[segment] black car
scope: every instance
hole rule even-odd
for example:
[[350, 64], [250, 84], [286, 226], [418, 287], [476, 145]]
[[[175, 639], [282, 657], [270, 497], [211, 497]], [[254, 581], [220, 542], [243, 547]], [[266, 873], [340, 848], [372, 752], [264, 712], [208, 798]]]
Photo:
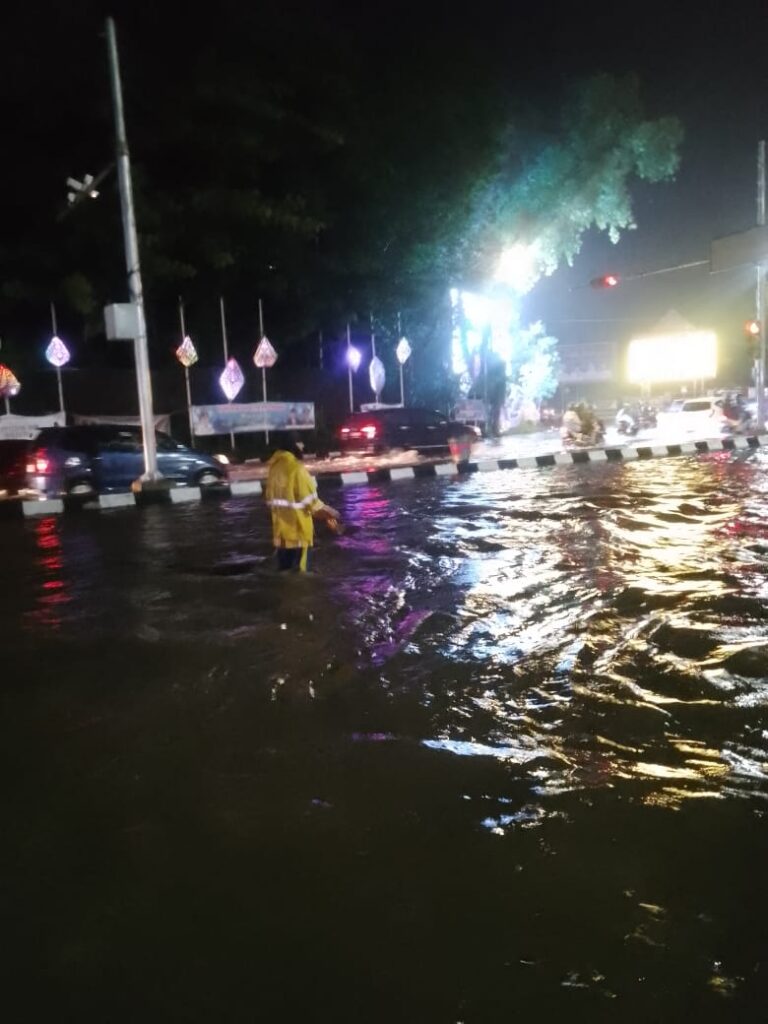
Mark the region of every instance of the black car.
[[[144, 471], [144, 457], [141, 431], [136, 428], [100, 425], [82, 425], [70, 427], [43, 428], [34, 441], [25, 443], [25, 449], [17, 453], [15, 476], [9, 471], [7, 477], [15, 479], [17, 493], [46, 497], [73, 494], [85, 495], [112, 492], [127, 492]], [[158, 469], [162, 476], [177, 485], [209, 485], [223, 482], [227, 476], [226, 467], [211, 456], [179, 443], [166, 434], [156, 433]], [[22, 458], [24, 468], [23, 475], [20, 470]]]
[[339, 427], [338, 436], [341, 451], [345, 453], [376, 453], [399, 448], [414, 449], [429, 454], [448, 449], [452, 441], [462, 445], [470, 445], [478, 439], [478, 430], [463, 423], [452, 421], [440, 413], [426, 409], [397, 407], [350, 414]]

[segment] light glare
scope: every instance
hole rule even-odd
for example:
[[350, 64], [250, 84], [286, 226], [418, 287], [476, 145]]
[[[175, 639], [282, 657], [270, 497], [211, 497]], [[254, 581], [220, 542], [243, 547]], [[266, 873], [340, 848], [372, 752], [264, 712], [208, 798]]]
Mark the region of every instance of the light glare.
[[694, 381], [715, 378], [717, 371], [717, 338], [713, 331], [694, 331], [689, 332], [632, 339], [628, 349], [627, 370], [629, 380], [634, 383]]

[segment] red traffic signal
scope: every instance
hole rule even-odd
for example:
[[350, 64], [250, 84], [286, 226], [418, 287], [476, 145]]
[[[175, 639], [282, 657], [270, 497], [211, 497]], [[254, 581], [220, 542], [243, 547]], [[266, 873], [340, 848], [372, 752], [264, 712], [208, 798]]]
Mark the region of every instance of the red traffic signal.
[[620, 281], [619, 275], [614, 274], [608, 274], [592, 279], [590, 283], [593, 288], [601, 289], [612, 288], [618, 285]]
[[745, 333], [749, 339], [754, 339], [759, 337], [761, 332], [761, 323], [757, 320], [749, 320], [745, 322], [744, 327]]

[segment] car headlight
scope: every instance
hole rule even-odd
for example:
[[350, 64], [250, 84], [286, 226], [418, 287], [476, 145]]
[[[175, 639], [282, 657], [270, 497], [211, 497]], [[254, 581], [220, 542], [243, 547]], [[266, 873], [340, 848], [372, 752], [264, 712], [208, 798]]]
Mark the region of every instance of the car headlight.
[[214, 459], [224, 465], [228, 465], [230, 461], [226, 455], [222, 453], [218, 453], [213, 455]]

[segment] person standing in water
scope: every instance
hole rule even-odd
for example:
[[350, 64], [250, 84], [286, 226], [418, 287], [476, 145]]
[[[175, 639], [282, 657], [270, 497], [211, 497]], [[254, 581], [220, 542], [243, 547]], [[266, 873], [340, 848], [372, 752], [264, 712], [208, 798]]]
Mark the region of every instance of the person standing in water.
[[274, 452], [269, 461], [265, 496], [271, 515], [273, 539], [279, 569], [306, 572], [309, 567], [310, 553], [314, 538], [314, 518], [323, 519], [334, 532], [340, 532], [340, 514], [320, 500], [317, 494], [315, 482], [302, 462], [304, 443], [293, 436], [290, 443]]

